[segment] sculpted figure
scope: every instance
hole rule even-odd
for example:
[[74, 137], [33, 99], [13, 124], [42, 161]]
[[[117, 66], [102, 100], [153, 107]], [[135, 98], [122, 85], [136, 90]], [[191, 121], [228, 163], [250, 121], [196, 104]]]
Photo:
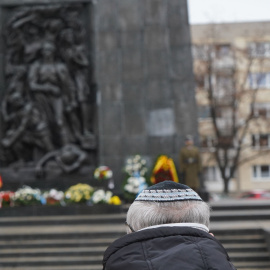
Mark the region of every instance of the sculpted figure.
[[86, 153], [79, 148], [78, 146], [72, 144], [68, 144], [64, 146], [59, 150], [53, 151], [49, 153], [48, 153], [42, 158], [40, 160], [36, 166], [36, 172], [37, 176], [44, 176], [44, 167], [46, 166], [47, 162], [51, 160], [55, 161], [57, 165], [62, 171], [66, 173], [70, 173], [75, 171], [80, 168], [87, 157]]
[[56, 131], [52, 129], [55, 123], [60, 134], [61, 145], [68, 143], [67, 129], [64, 123], [64, 111], [71, 111], [75, 101], [74, 91], [74, 87], [67, 68], [63, 63], [56, 61], [55, 56], [55, 47], [53, 43], [45, 42], [42, 48], [42, 59], [33, 63], [30, 68], [28, 77], [30, 89], [32, 93], [33, 98], [43, 115], [45, 115], [53, 134]]
[[25, 152], [30, 149], [26, 149], [26, 145], [43, 149], [45, 152], [50, 151], [53, 149], [52, 143], [51, 143], [46, 123], [42, 118], [38, 110], [33, 105], [30, 101], [25, 103], [21, 92], [13, 92], [4, 99], [2, 108], [3, 118], [8, 128], [5, 133], [4, 137], [1, 141], [2, 145], [6, 148], [10, 148], [14, 153], [16, 160], [20, 159], [25, 160]]
[[60, 35], [61, 43], [61, 53], [62, 57], [67, 64], [72, 73], [75, 82], [76, 90], [76, 99], [78, 103], [79, 107], [81, 122], [81, 127], [83, 136], [88, 137], [93, 137], [92, 133], [89, 126], [90, 118], [90, 109], [89, 111], [90, 104], [89, 99], [90, 91], [89, 86], [87, 80], [87, 67], [89, 66], [89, 62], [87, 58], [85, 47], [82, 43], [76, 44], [74, 29], [69, 28], [62, 31]]

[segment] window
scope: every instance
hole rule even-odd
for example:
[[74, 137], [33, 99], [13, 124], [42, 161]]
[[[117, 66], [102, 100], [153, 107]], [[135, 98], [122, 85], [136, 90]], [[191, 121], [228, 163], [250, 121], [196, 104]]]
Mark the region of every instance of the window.
[[261, 117], [270, 118], [270, 103], [255, 103], [253, 106], [253, 112], [255, 117], [259, 117], [259, 116]]
[[256, 135], [252, 135], [252, 146], [258, 148], [270, 148], [270, 134], [254, 134]]
[[253, 42], [248, 45], [249, 53], [252, 57], [264, 58], [265, 57], [270, 57], [270, 42]]
[[210, 182], [219, 182], [221, 180], [221, 176], [219, 171], [217, 167], [213, 166], [209, 167], [205, 167], [203, 170], [204, 177], [205, 181]]
[[204, 148], [211, 148], [215, 146], [215, 141], [214, 137], [210, 136], [203, 136], [205, 137], [201, 137], [200, 144], [201, 147]]
[[215, 45], [215, 49], [216, 57], [218, 58], [222, 58], [230, 56], [231, 52], [231, 49], [230, 44], [217, 44], [219, 45]]
[[[214, 166], [210, 166], [208, 167], [204, 167], [203, 170], [204, 178], [206, 182], [217, 182], [222, 181], [221, 173], [220, 172], [218, 167]], [[228, 166], [225, 170], [225, 174], [227, 178], [229, 176], [231, 172], [231, 168], [229, 167]], [[235, 177], [235, 175], [232, 176]]]
[[270, 180], [270, 166], [268, 165], [256, 165], [254, 166], [253, 167], [253, 179], [266, 179]]
[[206, 60], [205, 61], [209, 59], [209, 55], [210, 49], [208, 45], [193, 45], [192, 48], [192, 54], [194, 59], [202, 60]]
[[248, 81], [249, 79], [249, 84], [250, 88], [254, 89], [261, 88], [270, 88], [270, 73], [250, 73], [249, 76]]

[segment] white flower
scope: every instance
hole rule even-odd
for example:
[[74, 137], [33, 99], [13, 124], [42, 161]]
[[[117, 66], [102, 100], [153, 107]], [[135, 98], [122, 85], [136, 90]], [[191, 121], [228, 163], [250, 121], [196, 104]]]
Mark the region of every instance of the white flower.
[[100, 202], [105, 199], [105, 191], [100, 189], [101, 190], [97, 190], [96, 193], [95, 191], [92, 197], [93, 202], [96, 203]]
[[127, 181], [128, 183], [132, 185], [133, 181], [137, 178], [133, 177], [129, 177]]
[[113, 174], [112, 171], [107, 171], [107, 177], [110, 178], [114, 175]]
[[109, 202], [111, 198], [113, 193], [111, 191], [107, 191], [105, 195], [105, 201], [108, 202]]
[[129, 184], [126, 184], [124, 188], [127, 192], [133, 193], [133, 186]]

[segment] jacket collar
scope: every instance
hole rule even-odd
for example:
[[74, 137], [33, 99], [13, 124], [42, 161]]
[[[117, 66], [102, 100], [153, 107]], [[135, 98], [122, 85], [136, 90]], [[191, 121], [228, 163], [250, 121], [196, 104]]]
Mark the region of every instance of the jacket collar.
[[144, 228], [138, 231], [147, 230], [145, 229], [150, 229], [164, 227], [189, 227], [197, 229], [202, 230], [208, 233], [209, 231], [208, 227], [202, 224], [196, 223], [171, 223], [167, 224], [163, 224], [151, 226]]

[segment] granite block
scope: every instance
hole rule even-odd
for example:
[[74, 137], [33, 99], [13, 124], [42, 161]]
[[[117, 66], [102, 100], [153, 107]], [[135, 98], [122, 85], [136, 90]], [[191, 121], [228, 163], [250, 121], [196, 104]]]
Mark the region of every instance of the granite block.
[[96, 23], [97, 31], [114, 31], [118, 30], [117, 19], [117, 0], [98, 0], [98, 4], [96, 5], [95, 6]]
[[145, 24], [148, 25], [159, 25], [166, 26], [167, 24], [167, 16], [168, 10], [167, 12], [168, 4], [167, 6], [169, 0], [154, 0], [156, 1], [150, 0], [145, 0], [145, 7], [144, 5], [145, 11]]
[[108, 102], [109, 101], [118, 101], [118, 102], [122, 101], [123, 96], [122, 85], [123, 84], [120, 83], [116, 84], [108, 84], [100, 85], [100, 89], [102, 89], [101, 93], [101, 97], [102, 101]]
[[121, 104], [117, 103], [107, 102], [103, 102], [99, 109], [99, 121], [101, 137], [103, 135], [112, 136], [114, 137], [118, 135], [121, 135], [122, 131], [122, 108]]
[[177, 49], [173, 49], [172, 48], [170, 57], [171, 65], [171, 74], [172, 78], [176, 79], [184, 80], [191, 79], [192, 69], [193, 65], [191, 59], [191, 51], [189, 46], [182, 46]]
[[97, 58], [98, 63], [97, 66], [98, 70], [97, 73], [98, 81], [104, 83], [114, 84], [118, 84], [121, 80], [121, 54], [118, 49], [114, 51], [110, 52], [100, 52], [98, 55], [98, 60]]
[[146, 127], [144, 111], [142, 104], [144, 103], [134, 102], [132, 103], [125, 103], [124, 108], [123, 114], [124, 124], [124, 136], [128, 136], [137, 135], [146, 136]]
[[142, 81], [144, 78], [143, 63], [142, 57], [142, 53], [140, 49], [134, 49], [132, 50], [122, 50], [122, 78], [123, 82], [134, 82]]
[[134, 29], [138, 30], [142, 29], [143, 25], [144, 25], [143, 18], [143, 10], [142, 8], [144, 4], [144, 0], [136, 0], [138, 1], [130, 0], [124, 0], [126, 1], [120, 0], [116, 0], [117, 4], [117, 11], [118, 13], [116, 21], [117, 21], [118, 29], [123, 31], [130, 30], [134, 30]]
[[190, 33], [189, 28], [183, 25], [179, 26], [181, 27], [169, 28], [169, 39], [170, 47], [172, 48], [176, 48], [185, 45], [189, 45], [190, 39]]
[[175, 151], [174, 146], [174, 136], [162, 136], [158, 137], [150, 137], [148, 141], [149, 152], [153, 157], [157, 157], [159, 155], [164, 154], [170, 156], [170, 154], [174, 152]]
[[166, 51], [169, 47], [169, 34], [168, 29], [164, 27], [154, 26], [149, 26], [144, 29], [144, 50], [154, 51], [157, 50], [162, 50]]
[[170, 86], [170, 81], [165, 79], [162, 80], [157, 78], [158, 79], [148, 80], [145, 84], [146, 93], [145, 95], [147, 103], [157, 103], [161, 101], [171, 101], [172, 97], [173, 99], [171, 85]]
[[161, 51], [145, 51], [144, 54], [144, 66], [145, 70], [146, 78], [150, 79], [157, 78], [167, 78], [169, 71], [168, 73], [169, 65], [168, 52], [167, 52], [163, 50], [159, 50]]
[[127, 155], [134, 155], [138, 154], [143, 155], [147, 155], [148, 151], [148, 141], [146, 136], [125, 136], [123, 143], [123, 150], [126, 156]]
[[112, 159], [116, 158], [120, 158], [122, 156], [123, 144], [123, 140], [121, 136], [117, 134], [116, 134], [112, 136], [104, 135], [106, 136], [101, 135], [100, 137], [103, 143], [103, 145], [100, 151], [101, 156], [107, 157], [111, 157]]
[[182, 132], [177, 135], [181, 134], [185, 134], [186, 135], [191, 134], [195, 136], [197, 133], [197, 108], [195, 103], [187, 102], [183, 100], [180, 101], [175, 103], [175, 111], [176, 119], [175, 117], [176, 130]]
[[120, 31], [120, 47], [125, 50], [128, 49], [137, 49], [142, 48], [143, 44], [143, 31], [139, 30], [134, 30], [130, 31]]
[[101, 51], [116, 51], [119, 47], [119, 33], [116, 31], [102, 31], [104, 32], [100, 32], [98, 36], [98, 50]]
[[171, 27], [175, 28], [176, 27], [180, 27], [181, 25], [185, 25], [187, 28], [189, 23], [188, 20], [187, 5], [187, 1], [185, 0], [169, 0], [168, 9], [168, 26]]
[[190, 94], [190, 93], [194, 93], [194, 84], [191, 76], [191, 79], [189, 80], [171, 80], [171, 85], [173, 96], [175, 100], [183, 100], [187, 102], [194, 101], [195, 96]]
[[145, 90], [145, 86], [143, 82], [137, 82], [135, 83], [124, 83], [122, 84], [123, 94], [123, 102], [139, 102], [141, 105], [143, 100], [144, 101], [146, 97], [147, 93]]

